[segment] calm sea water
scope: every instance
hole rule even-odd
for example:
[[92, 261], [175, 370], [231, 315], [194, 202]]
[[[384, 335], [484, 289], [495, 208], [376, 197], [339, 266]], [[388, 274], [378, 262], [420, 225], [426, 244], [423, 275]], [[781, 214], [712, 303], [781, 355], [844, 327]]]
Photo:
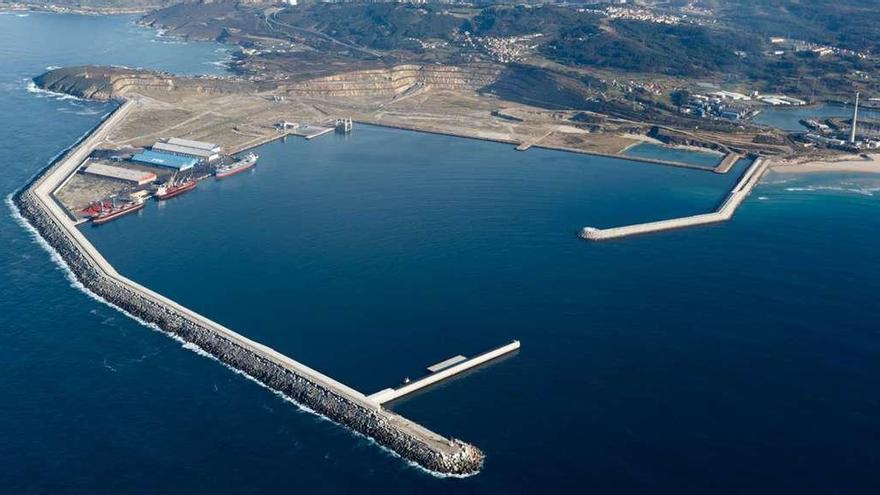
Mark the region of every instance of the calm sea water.
[[[765, 107], [760, 114], [753, 119], [755, 123], [766, 125], [785, 130], [796, 131], [802, 131], [806, 128], [800, 124], [800, 120], [834, 117], [852, 117], [853, 107], [851, 106], [828, 104], [819, 104], [814, 106], [804, 107]], [[861, 118], [876, 120], [880, 119], [880, 112], [872, 109], [861, 108], [859, 114]]]
[[718, 165], [723, 158], [723, 154], [707, 151], [674, 147], [648, 142], [636, 144], [625, 152], [628, 156], [657, 159], [703, 166], [704, 167], [714, 167]]
[[[880, 285], [877, 179], [861, 175], [769, 176], [728, 224], [592, 245], [574, 237], [583, 225], [608, 226], [713, 209], [735, 177], [539, 150], [518, 153], [505, 145], [359, 126], [350, 137], [273, 143], [258, 150], [263, 157], [255, 171], [221, 182], [202, 182], [196, 191], [86, 233], [121, 272], [368, 393], [456, 353], [470, 354], [518, 337], [524, 346], [517, 355], [394, 405], [395, 410], [441, 433], [473, 441], [489, 454], [484, 472], [465, 480], [432, 478], [329, 421], [322, 420], [72, 288], [64, 273], [10, 215], [0, 218], [0, 485], [8, 493], [304, 492], [503, 493], [570, 492], [619, 493], [875, 493], [880, 487], [880, 333], [876, 318]], [[192, 73], [218, 69], [203, 62], [225, 57], [212, 44], [165, 44], [127, 19], [34, 15], [0, 15], [0, 164], [0, 193], [11, 193], [98, 120], [110, 106], [28, 93], [26, 80], [52, 64], [117, 63]]]

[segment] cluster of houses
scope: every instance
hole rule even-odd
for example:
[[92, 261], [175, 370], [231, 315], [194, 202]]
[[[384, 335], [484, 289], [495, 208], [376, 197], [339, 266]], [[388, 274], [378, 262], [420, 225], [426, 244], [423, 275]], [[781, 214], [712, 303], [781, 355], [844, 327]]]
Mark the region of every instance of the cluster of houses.
[[862, 52], [800, 40], [781, 37], [771, 37], [769, 40], [772, 47], [770, 54], [778, 56], [784, 55], [788, 51], [797, 53], [810, 52], [817, 57], [823, 57], [833, 55], [858, 58], [863, 60], [869, 58], [870, 54], [867, 52]]

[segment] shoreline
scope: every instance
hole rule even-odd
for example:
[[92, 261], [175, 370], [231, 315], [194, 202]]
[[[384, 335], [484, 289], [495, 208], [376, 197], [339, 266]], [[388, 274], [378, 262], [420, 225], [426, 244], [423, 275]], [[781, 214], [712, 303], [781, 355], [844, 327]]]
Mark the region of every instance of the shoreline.
[[770, 167], [773, 172], [784, 174], [834, 173], [875, 173], [880, 174], [880, 159], [875, 155], [867, 155], [871, 157], [867, 159], [857, 156], [842, 157], [838, 160], [816, 160], [800, 162], [777, 162]]
[[146, 7], [140, 8], [104, 8], [96, 7], [92, 8], [84, 7], [64, 7], [52, 5], [42, 5], [20, 4], [13, 3], [11, 4], [0, 4], [0, 13], [4, 12], [21, 13], [44, 13], [63, 14], [93, 16], [117, 16], [144, 14], [159, 8], [159, 6]]
[[113, 126], [121, 121], [136, 101], [128, 100], [103, 118], [99, 124], [37, 174], [21, 189], [12, 195], [12, 202], [17, 212], [56, 254], [86, 291], [129, 316], [160, 329], [171, 336], [197, 348], [233, 369], [245, 374], [268, 388], [285, 396], [301, 406], [369, 438], [409, 462], [439, 476], [466, 476], [479, 473], [485, 456], [477, 447], [453, 438], [445, 438], [380, 406], [362, 394], [261, 344], [257, 343], [182, 306], [119, 274], [69, 219], [51, 193], [105, 137]]

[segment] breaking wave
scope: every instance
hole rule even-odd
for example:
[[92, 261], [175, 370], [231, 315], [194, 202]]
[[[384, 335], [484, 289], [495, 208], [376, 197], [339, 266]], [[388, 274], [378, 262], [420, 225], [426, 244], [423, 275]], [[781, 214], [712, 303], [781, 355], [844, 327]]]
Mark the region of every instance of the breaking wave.
[[55, 92], [38, 87], [33, 80], [28, 80], [26, 87], [27, 91], [40, 97], [46, 97], [55, 99], [59, 101], [66, 101], [70, 100], [75, 101], [89, 101], [89, 100], [64, 93]]
[[[5, 200], [11, 211], [11, 215], [15, 222], [29, 232], [31, 239], [48, 252], [52, 261], [65, 275], [71, 286], [96, 301], [116, 310], [140, 324], [173, 339], [181, 344], [181, 347], [203, 357], [208, 358], [219, 363], [226, 368], [276, 395], [283, 400], [292, 404], [301, 412], [311, 414], [322, 420], [339, 426], [357, 438], [363, 439], [393, 457], [401, 460], [410, 467], [436, 478], [465, 478], [477, 475], [480, 471], [468, 474], [450, 474], [433, 471], [403, 457], [393, 450], [382, 445], [372, 438], [342, 424], [300, 403], [283, 393], [267, 386], [251, 375], [220, 360], [194, 343], [188, 342], [178, 336], [163, 330], [156, 324], [148, 322], [118, 306], [113, 304], [91, 291], [78, 280], [72, 270], [57, 250], [47, 241], [40, 234], [23, 216], [13, 201], [14, 193], [10, 193]], [[68, 150], [64, 150], [49, 163], [51, 163]]]
[[788, 187], [784, 190], [791, 192], [820, 192], [825, 191], [858, 194], [864, 196], [873, 197], [875, 193], [880, 192], [880, 187], [864, 187], [840, 185], [841, 186], [828, 186], [810, 185], [812, 186], [794, 187]]

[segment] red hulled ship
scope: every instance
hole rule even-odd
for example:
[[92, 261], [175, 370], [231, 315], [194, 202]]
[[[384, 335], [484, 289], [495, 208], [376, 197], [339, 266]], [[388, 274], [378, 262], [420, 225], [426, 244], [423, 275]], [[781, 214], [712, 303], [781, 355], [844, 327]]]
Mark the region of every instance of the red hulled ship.
[[178, 180], [173, 178], [166, 183], [158, 187], [155, 195], [158, 200], [166, 200], [182, 194], [195, 188], [197, 184], [196, 180], [191, 177], [183, 180]]
[[114, 200], [109, 202], [101, 202], [89, 208], [89, 211], [96, 211], [91, 217], [92, 225], [100, 225], [128, 214], [138, 211], [144, 207], [144, 201], [135, 201], [127, 202], [121, 205], [116, 205]]

